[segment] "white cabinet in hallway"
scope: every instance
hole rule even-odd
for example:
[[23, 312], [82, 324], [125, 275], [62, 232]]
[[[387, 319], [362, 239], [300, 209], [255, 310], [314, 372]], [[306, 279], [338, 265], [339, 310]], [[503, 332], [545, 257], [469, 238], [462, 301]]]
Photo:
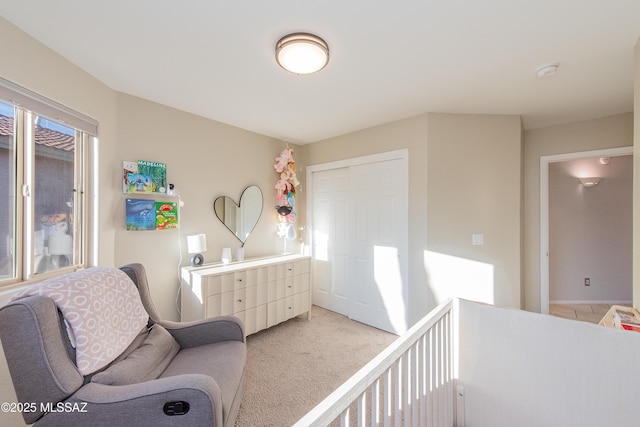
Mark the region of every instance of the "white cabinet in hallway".
[[181, 304], [181, 321], [188, 321], [223, 315], [234, 315], [242, 319], [245, 325], [245, 331], [247, 335], [275, 325], [296, 316], [306, 313], [309, 319], [311, 310], [310, 277], [310, 256], [287, 255], [274, 257], [263, 258], [228, 264], [215, 264], [198, 267], [182, 267]]

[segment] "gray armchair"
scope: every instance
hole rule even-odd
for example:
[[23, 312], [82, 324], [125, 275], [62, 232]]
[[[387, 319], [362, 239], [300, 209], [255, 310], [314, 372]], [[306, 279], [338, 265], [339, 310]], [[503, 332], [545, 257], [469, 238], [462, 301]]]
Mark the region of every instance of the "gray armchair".
[[149, 325], [117, 359], [97, 372], [82, 376], [75, 363], [75, 350], [67, 335], [63, 316], [52, 299], [44, 296], [30, 296], [11, 302], [0, 309], [0, 336], [18, 400], [22, 403], [24, 421], [39, 426], [116, 426], [125, 425], [148, 426], [233, 426], [240, 406], [245, 373], [246, 349], [243, 327], [237, 317], [227, 316], [186, 323], [161, 321], [150, 297], [145, 270], [141, 264], [131, 264], [120, 268], [130, 277], [138, 289], [142, 303], [149, 316]]

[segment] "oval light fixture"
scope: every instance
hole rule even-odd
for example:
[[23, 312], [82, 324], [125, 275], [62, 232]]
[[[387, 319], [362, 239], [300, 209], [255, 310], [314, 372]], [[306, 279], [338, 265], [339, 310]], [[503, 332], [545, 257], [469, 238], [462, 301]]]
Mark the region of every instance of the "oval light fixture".
[[315, 35], [308, 33], [292, 33], [283, 37], [276, 43], [275, 54], [277, 63], [284, 69], [295, 74], [310, 74], [319, 71], [325, 67], [329, 60], [329, 49], [327, 43], [321, 38]]

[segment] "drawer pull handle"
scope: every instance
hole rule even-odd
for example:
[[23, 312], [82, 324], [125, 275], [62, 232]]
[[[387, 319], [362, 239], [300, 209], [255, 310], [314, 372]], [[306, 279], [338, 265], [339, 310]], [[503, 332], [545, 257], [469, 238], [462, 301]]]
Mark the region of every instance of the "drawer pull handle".
[[240, 299], [238, 299], [237, 302], [242, 302], [242, 300]]

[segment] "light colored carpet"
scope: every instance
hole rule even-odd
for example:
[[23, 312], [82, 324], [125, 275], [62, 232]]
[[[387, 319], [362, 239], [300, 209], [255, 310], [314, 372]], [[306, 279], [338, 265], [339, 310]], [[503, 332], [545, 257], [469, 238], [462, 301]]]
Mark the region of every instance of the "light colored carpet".
[[395, 340], [397, 336], [351, 320], [338, 314], [313, 305], [311, 321], [307, 321], [305, 316], [296, 318], [249, 336], [247, 340], [248, 355], [244, 395], [235, 427], [263, 426], [274, 427], [285, 427], [293, 424], [369, 361]]

